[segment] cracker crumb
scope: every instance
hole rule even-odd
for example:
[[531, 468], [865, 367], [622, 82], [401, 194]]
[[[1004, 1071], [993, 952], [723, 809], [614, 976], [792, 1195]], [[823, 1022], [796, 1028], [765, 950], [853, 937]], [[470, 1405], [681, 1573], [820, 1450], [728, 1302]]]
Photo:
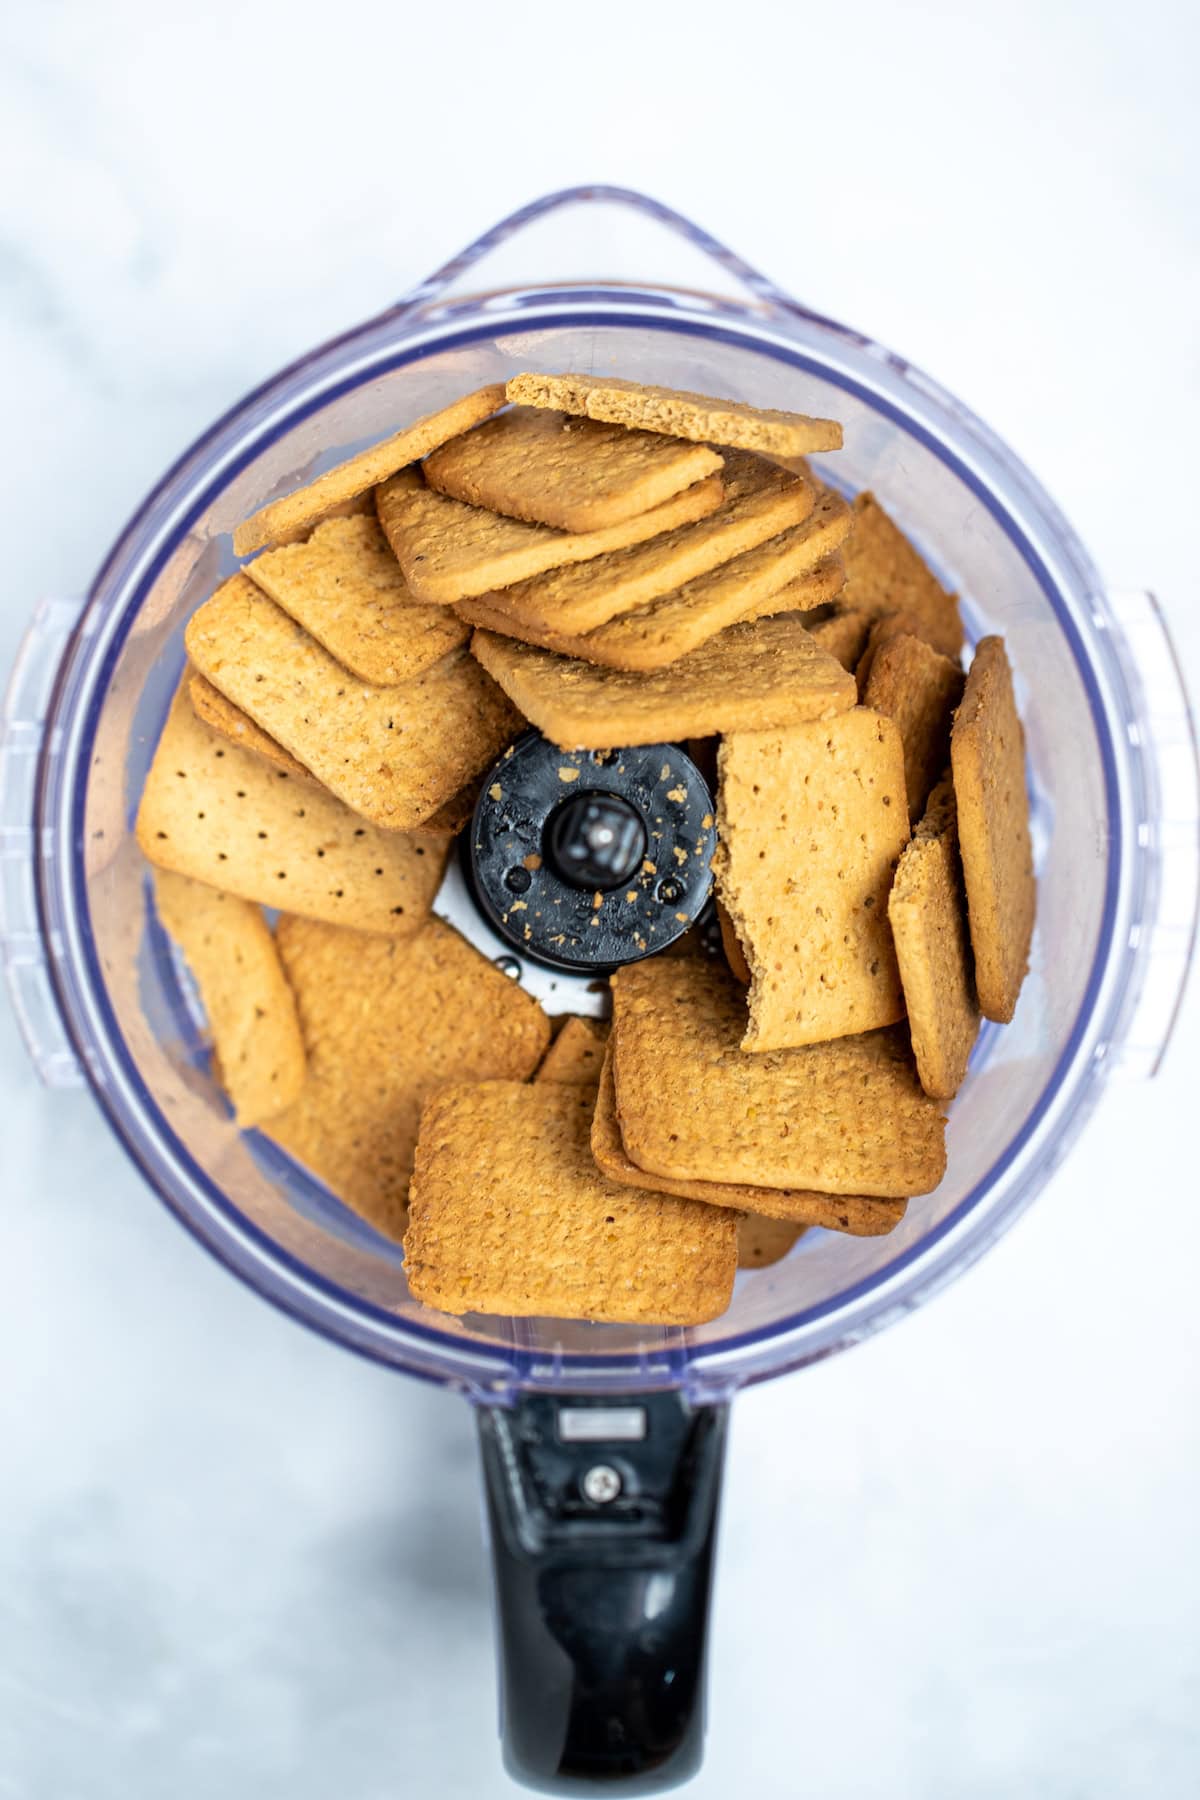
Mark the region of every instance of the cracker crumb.
[[560, 766], [557, 772], [559, 780], [565, 783], [569, 783], [575, 781], [579, 778], [579, 769], [567, 766]]
[[678, 804], [682, 804], [686, 801], [687, 795], [687, 788], [681, 784], [666, 792], [666, 798]]
[[500, 782], [494, 782], [489, 789], [489, 795], [492, 800], [498, 803], [503, 799], [503, 792]]
[[603, 906], [604, 894], [600, 891], [594, 892], [592, 905], [594, 910], [598, 910]]
[[535, 853], [531, 853], [522, 858], [522, 866], [529, 871], [534, 872], [541, 868], [542, 862], [541, 856]]

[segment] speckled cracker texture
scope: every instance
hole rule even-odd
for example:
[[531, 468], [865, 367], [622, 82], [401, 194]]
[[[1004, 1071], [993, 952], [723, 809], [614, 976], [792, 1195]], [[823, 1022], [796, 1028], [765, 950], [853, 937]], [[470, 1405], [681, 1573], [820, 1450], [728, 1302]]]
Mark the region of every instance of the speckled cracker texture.
[[951, 738], [951, 757], [978, 1000], [985, 1017], [1005, 1023], [1012, 1018], [1028, 964], [1036, 904], [1025, 768], [1024, 735], [1014, 700], [1011, 672], [1002, 638], [992, 636], [979, 641]]
[[608, 1035], [607, 1022], [580, 1016], [572, 1016], [567, 1018], [555, 1037], [535, 1075], [535, 1081], [574, 1085], [595, 1086], [599, 1081]]
[[745, 1023], [745, 999], [727, 970], [696, 958], [659, 958], [621, 968], [612, 978], [614, 1066], [617, 1104], [624, 1149], [639, 1168], [664, 1177], [848, 1195], [895, 1197], [926, 1193], [938, 1184], [945, 1169], [944, 1116], [920, 1086], [905, 1032], [895, 1028], [769, 1054], [748, 1053], [739, 1046]]
[[457, 500], [518, 519], [571, 532], [601, 531], [652, 509], [721, 469], [721, 456], [703, 444], [691, 443], [535, 408], [515, 407], [441, 447], [426, 460], [424, 473], [428, 486]]
[[155, 876], [156, 908], [160, 922], [181, 951], [198, 989], [212, 1038], [215, 1074], [231, 1103], [239, 1126], [252, 1127], [278, 1114], [295, 1100], [305, 1080], [305, 1051], [295, 1003], [270, 930], [259, 906], [171, 871], [159, 870]]
[[229, 701], [201, 675], [192, 672], [187, 681], [187, 690], [194, 711], [203, 722], [230, 742], [259, 755], [274, 767], [301, 781], [314, 781], [305, 766], [278, 744], [238, 707]]
[[486, 419], [504, 404], [504, 384], [491, 384], [460, 398], [334, 467], [300, 490], [269, 503], [235, 529], [232, 543], [237, 556], [247, 556], [265, 547], [291, 542], [403, 467], [421, 459], [442, 444]]
[[960, 1088], [980, 1026], [967, 924], [952, 780], [947, 774], [933, 791], [925, 814], [900, 860], [888, 905], [918, 1073], [924, 1090], [937, 1099], [950, 1100]]
[[854, 671], [866, 644], [870, 625], [868, 617], [838, 600], [830, 607], [823, 617], [812, 622], [808, 627], [815, 639], [849, 670]]
[[306, 541], [263, 554], [247, 565], [245, 573], [350, 672], [374, 685], [391, 685], [413, 679], [465, 641], [469, 629], [445, 609], [416, 602], [377, 519], [360, 516], [330, 520], [318, 527]]
[[816, 1043], [888, 1025], [903, 1016], [903, 1001], [887, 915], [887, 902], [895, 867], [909, 835], [901, 740], [893, 722], [857, 707], [828, 720], [775, 731], [736, 733], [724, 738], [719, 755], [718, 847], [713, 864], [718, 887], [752, 971], [749, 1020], [742, 1047], [759, 1052]]
[[908, 539], [901, 532], [871, 492], [861, 493], [854, 502], [854, 526], [845, 549], [846, 577], [845, 604], [874, 617], [899, 610], [910, 612], [922, 621], [921, 637], [947, 656], [957, 659], [963, 647], [963, 633], [956, 597], [945, 590]]
[[903, 743], [905, 782], [910, 822], [915, 823], [922, 815], [930, 793], [948, 762], [952, 716], [963, 694], [965, 677], [961, 667], [912, 635], [898, 634], [877, 647], [863, 697], [865, 706], [893, 719]]
[[269, 1135], [381, 1232], [398, 1239], [407, 1219], [407, 1194], [421, 1105], [432, 1090], [447, 1082], [500, 1078], [522, 1080], [535, 1069], [549, 1041], [549, 1023], [538, 1004], [451, 928], [435, 919], [406, 943], [283, 917], [277, 931], [280, 955], [296, 996], [308, 1056], [309, 1076], [294, 1106], [268, 1124]]
[[751, 1184], [660, 1176], [642, 1169], [625, 1150], [616, 1101], [613, 1048], [611, 1041], [601, 1071], [591, 1134], [592, 1152], [599, 1167], [615, 1182], [651, 1191], [673, 1193], [713, 1206], [752, 1211], [801, 1229], [812, 1225], [857, 1236], [886, 1235], [904, 1216], [906, 1203], [903, 1199], [828, 1194], [809, 1190], [763, 1187]]
[[186, 691], [179, 690], [148, 771], [137, 816], [136, 839], [149, 861], [247, 899], [333, 923], [395, 936], [411, 935], [426, 921], [444, 869], [448, 846], [420, 836], [378, 830], [310, 779], [301, 782], [213, 731], [196, 715]]
[[193, 663], [214, 686], [296, 756], [330, 791], [370, 822], [395, 831], [417, 826], [486, 767], [519, 732], [523, 724], [501, 692], [463, 646], [408, 683], [381, 689], [354, 677], [245, 576], [228, 580], [190, 621], [184, 638]]
[[724, 486], [719, 474], [711, 475], [649, 511], [601, 530], [571, 533], [510, 518], [452, 499], [426, 486], [418, 469], [403, 470], [374, 491], [378, 517], [413, 594], [423, 602], [449, 604], [538, 576], [556, 567], [580, 562], [636, 544], [711, 515], [724, 501]]
[[794, 457], [842, 448], [842, 426], [835, 421], [788, 412], [756, 408], [734, 400], [718, 399], [682, 390], [598, 375], [521, 373], [507, 383], [508, 400], [524, 405], [558, 408], [563, 411], [687, 439], [739, 447], [764, 454]]
[[[728, 456], [722, 477], [726, 494], [720, 507], [708, 517], [631, 546], [515, 584], [483, 597], [488, 605], [501, 611], [512, 621], [511, 635], [520, 635], [522, 627], [565, 633], [585, 633], [682, 586], [803, 522], [813, 510], [818, 495], [812, 484], [760, 459], [740, 453]], [[787, 566], [773, 585], [777, 587], [799, 570]], [[830, 543], [812, 562], [836, 546]]]
[[431, 1098], [422, 1115], [405, 1245], [409, 1286], [416, 1297], [445, 1311], [674, 1325], [698, 1324], [720, 1315], [729, 1303], [737, 1264], [736, 1215], [670, 1196], [643, 1194], [608, 1181], [593, 1162], [589, 1142], [594, 1093], [587, 1087], [549, 1083], [486, 1082], [445, 1088]]
[[731, 627], [663, 672], [633, 673], [605, 669], [481, 631], [476, 633], [471, 650], [524, 716], [555, 743], [566, 749], [652, 744], [746, 729], [761, 729], [830, 716], [855, 704], [855, 681], [834, 658], [823, 651], [793, 615]]

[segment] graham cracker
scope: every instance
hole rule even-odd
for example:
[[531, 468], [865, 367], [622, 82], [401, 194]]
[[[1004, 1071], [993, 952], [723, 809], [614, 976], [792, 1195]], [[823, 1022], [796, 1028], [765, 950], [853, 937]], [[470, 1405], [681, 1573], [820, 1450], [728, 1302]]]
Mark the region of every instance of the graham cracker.
[[[482, 597], [483, 602], [511, 619], [510, 635], [524, 635], [524, 628], [561, 633], [588, 633], [621, 614], [633, 611], [763, 544], [806, 519], [817, 501], [813, 485], [763, 460], [740, 453], [728, 457], [723, 474], [725, 497], [720, 507], [706, 518], [654, 537], [646, 542], [554, 570]], [[777, 588], [799, 571], [786, 566], [773, 585]], [[822, 556], [836, 546], [831, 542], [821, 552]]]
[[794, 413], [755, 408], [744, 403], [599, 375], [521, 373], [507, 383], [508, 400], [526, 405], [551, 408], [685, 439], [740, 447], [763, 454], [792, 457], [842, 448], [843, 432], [839, 422]]
[[513, 617], [499, 593], [459, 604], [458, 612], [470, 622], [566, 655], [603, 666], [643, 673], [670, 666], [731, 625], [755, 617], [815, 608], [838, 591], [844, 578], [839, 558], [831, 554], [845, 531], [849, 518], [841, 500], [822, 497], [811, 517], [802, 524], [637, 609], [583, 634], [537, 628]]
[[554, 1038], [534, 1078], [538, 1082], [593, 1086], [598, 1082], [608, 1036], [608, 1022], [571, 1015]]
[[241, 709], [230, 702], [200, 674], [192, 672], [187, 679], [187, 690], [193, 709], [199, 718], [213, 730], [231, 742], [262, 757], [274, 767], [302, 782], [314, 780], [301, 763], [258, 726]]
[[1023, 731], [1015, 705], [1011, 673], [1002, 637], [984, 637], [977, 647], [951, 737], [951, 759], [978, 1000], [984, 1016], [1004, 1023], [1011, 1019], [1028, 965], [1036, 903], [1036, 887], [1029, 830]]
[[448, 609], [420, 604], [409, 591], [399, 565], [376, 518], [357, 516], [326, 521], [304, 542], [265, 553], [246, 566], [245, 574], [304, 628], [343, 666], [369, 684], [392, 685], [410, 680], [467, 640], [468, 630]]
[[[623, 1141], [615, 1084], [614, 1038], [610, 1043], [601, 1074], [592, 1126], [591, 1147], [598, 1166], [614, 1181], [654, 1192], [670, 1192], [713, 1206], [749, 1211], [805, 1228], [810, 1225], [858, 1236], [886, 1235], [901, 1221], [907, 1204], [903, 1199], [831, 1194], [798, 1188], [774, 1188], [740, 1182], [723, 1182], [701, 1178], [665, 1177], [647, 1171], [633, 1161]], [[703, 970], [706, 964], [694, 958], [691, 964]]]
[[402, 830], [419, 825], [488, 765], [521, 729], [521, 719], [464, 647], [407, 683], [380, 690], [350, 673], [241, 574], [226, 582], [191, 618], [184, 637], [192, 663], [223, 693], [296, 757], [330, 790], [364, 818], [387, 829]]
[[855, 670], [860, 699], [864, 696], [875, 654], [881, 646], [892, 638], [904, 634], [923, 639], [924, 622], [912, 611], [899, 610], [880, 615], [869, 622], [869, 629]]
[[259, 906], [165, 869], [155, 874], [156, 909], [162, 926], [181, 950], [197, 986], [212, 1038], [215, 1074], [232, 1105], [239, 1127], [252, 1127], [278, 1114], [296, 1098], [305, 1080], [305, 1053], [295, 1002], [270, 931]]
[[873, 617], [899, 610], [913, 613], [922, 621], [920, 636], [948, 657], [958, 658], [963, 646], [963, 632], [956, 596], [946, 591], [871, 492], [862, 492], [854, 502], [854, 527], [845, 550], [846, 578], [845, 603]]
[[408, 1188], [421, 1105], [443, 1082], [527, 1077], [538, 1064], [549, 1038], [549, 1022], [537, 1003], [450, 927], [434, 919], [406, 943], [284, 917], [278, 927], [279, 952], [295, 993], [308, 1054], [309, 1076], [295, 1105], [268, 1125], [269, 1135], [381, 1232], [399, 1239], [406, 1223]]
[[744, 1214], [738, 1222], [738, 1269], [761, 1268], [775, 1264], [787, 1255], [806, 1228], [791, 1222], [769, 1218], [754, 1214]]
[[926, 812], [899, 861], [888, 909], [906, 1003], [913, 1050], [922, 1087], [934, 1098], [951, 1100], [961, 1086], [980, 1025], [966, 918], [953, 783], [948, 773], [932, 792]]
[[530, 407], [514, 407], [442, 447], [426, 460], [423, 473], [428, 486], [454, 499], [510, 517], [571, 532], [592, 532], [614, 526], [656, 507], [721, 468], [722, 457], [706, 446]]
[[149, 861], [240, 897], [314, 918], [398, 937], [414, 933], [426, 919], [442, 877], [448, 846], [428, 838], [378, 830], [313, 781], [299, 782], [252, 751], [237, 746], [208, 727], [195, 713], [183, 686], [174, 701], [145, 782], [137, 816], [136, 839]]
[[717, 899], [715, 907], [722, 947], [730, 971], [741, 986], [748, 987], [751, 981], [751, 971], [736, 931], [725, 907]]
[[[620, 968], [612, 977], [614, 1073], [620, 1129], [626, 1153], [641, 1169], [666, 1178], [854, 1196], [902, 1197], [927, 1192], [939, 1183], [945, 1167], [944, 1117], [920, 1086], [904, 1031], [893, 1028], [765, 1055], [739, 1048], [745, 1020], [745, 999], [726, 969], [698, 958], [655, 958]], [[752, 1210], [769, 1211], [760, 1196]]]
[[415, 834], [454, 837], [466, 826], [472, 816], [482, 782], [477, 779], [469, 783], [413, 829]]
[[336, 466], [302, 489], [269, 503], [237, 527], [233, 534], [234, 554], [245, 557], [262, 548], [289, 543], [406, 465], [418, 461], [445, 442], [486, 419], [504, 404], [504, 384], [490, 384], [458, 399]]
[[959, 664], [943, 656], [916, 637], [900, 633], [877, 647], [864, 695], [864, 705], [891, 718], [899, 730], [903, 746], [905, 783], [910, 821], [913, 825], [922, 816], [929, 794], [948, 762], [952, 716], [963, 695], [965, 676]]
[[602, 530], [571, 533], [506, 517], [452, 499], [426, 486], [418, 469], [403, 470], [374, 492], [378, 517], [413, 595], [427, 603], [448, 604], [533, 578], [553, 568], [576, 563], [642, 542], [708, 516], [720, 507], [726, 494], [719, 474], [711, 475], [649, 511]]
[[903, 1016], [904, 1006], [886, 909], [895, 866], [909, 836], [902, 743], [894, 722], [860, 707], [826, 721], [726, 736], [719, 752], [718, 848], [712, 860], [717, 886], [752, 971], [749, 1023], [742, 1047], [758, 1052], [818, 1043], [888, 1025]]
[[430, 1099], [422, 1113], [405, 1246], [409, 1288], [418, 1299], [446, 1311], [680, 1325], [698, 1324], [718, 1316], [729, 1304], [737, 1264], [736, 1216], [670, 1196], [642, 1194], [607, 1180], [594, 1163], [589, 1144], [593, 1094], [587, 1086], [489, 1081], [444, 1088]]
[[817, 642], [849, 670], [854, 671], [867, 641], [870, 622], [866, 615], [838, 601], [828, 608], [825, 615], [807, 626]]
[[562, 749], [587, 749], [659, 743], [744, 729], [755, 730], [826, 717], [856, 704], [854, 678], [819, 647], [793, 616], [732, 626], [663, 671], [630, 674], [563, 657], [487, 632], [476, 632], [471, 651], [525, 717]]

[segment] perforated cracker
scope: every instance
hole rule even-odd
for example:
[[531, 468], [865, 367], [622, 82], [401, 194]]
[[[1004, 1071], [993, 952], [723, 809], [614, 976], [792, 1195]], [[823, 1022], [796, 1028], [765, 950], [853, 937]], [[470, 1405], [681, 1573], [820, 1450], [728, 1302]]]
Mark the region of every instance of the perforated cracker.
[[347, 1204], [387, 1236], [401, 1237], [407, 1218], [407, 1195], [421, 1104], [443, 1082], [527, 1077], [537, 1065], [549, 1039], [549, 1022], [535, 1001], [448, 926], [434, 919], [405, 943], [284, 917], [278, 927], [279, 952], [295, 993], [308, 1054], [309, 1076], [295, 1105], [268, 1125], [269, 1135], [326, 1183]]
[[896, 1197], [925, 1193], [938, 1184], [945, 1169], [944, 1116], [920, 1086], [904, 1031], [892, 1028], [769, 1054], [748, 1053], [739, 1046], [745, 1023], [745, 999], [726, 969], [701, 958], [655, 958], [620, 968], [612, 977], [614, 1077], [624, 1151], [642, 1170], [668, 1178], [845, 1195]]
[[205, 724], [229, 741], [260, 756], [273, 766], [300, 781], [312, 781], [309, 770], [258, 726], [249, 716], [227, 699], [202, 676], [194, 672], [187, 679], [187, 691], [194, 711]]
[[506, 388], [509, 400], [525, 405], [558, 408], [571, 413], [693, 440], [735, 446], [764, 454], [795, 457], [842, 447], [842, 427], [837, 422], [800, 414], [751, 407], [745, 403], [598, 375], [522, 373], [510, 379]]
[[276, 1115], [294, 1101], [305, 1080], [305, 1053], [294, 997], [260, 906], [165, 869], [155, 874], [155, 900], [159, 921], [180, 949], [196, 983], [213, 1042], [214, 1072], [229, 1098], [240, 1127], [254, 1126]]
[[404, 1245], [410, 1289], [418, 1299], [447, 1311], [680, 1325], [701, 1323], [722, 1313], [730, 1301], [737, 1256], [735, 1215], [670, 1196], [640, 1193], [607, 1180], [594, 1164], [589, 1143], [593, 1095], [587, 1086], [486, 1082], [445, 1088], [431, 1098], [422, 1115], [411, 1194], [411, 1218]]
[[903, 746], [905, 784], [910, 820], [914, 824], [922, 815], [931, 791], [948, 762], [952, 717], [964, 691], [965, 677], [961, 667], [914, 636], [902, 633], [889, 638], [876, 649], [864, 694], [864, 705], [891, 718], [899, 730]]
[[738, 733], [724, 737], [719, 754], [718, 848], [713, 862], [718, 888], [752, 972], [745, 1049], [760, 1051], [811, 1044], [888, 1025], [903, 1016], [903, 1001], [887, 917], [887, 901], [895, 866], [909, 836], [902, 743], [893, 722], [861, 707], [825, 721], [773, 731]]
[[502, 693], [463, 647], [412, 680], [392, 688], [373, 687], [348, 672], [244, 576], [234, 576], [190, 620], [184, 639], [194, 665], [223, 693], [296, 757], [333, 793], [369, 821], [394, 831], [416, 827], [483, 770], [520, 731], [522, 723]]

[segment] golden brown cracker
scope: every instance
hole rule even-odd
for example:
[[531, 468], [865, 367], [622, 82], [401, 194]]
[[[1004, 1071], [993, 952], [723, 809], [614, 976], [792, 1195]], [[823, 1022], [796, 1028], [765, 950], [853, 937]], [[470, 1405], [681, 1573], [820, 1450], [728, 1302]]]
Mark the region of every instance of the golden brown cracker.
[[490, 763], [521, 729], [521, 719], [464, 647], [401, 686], [380, 689], [352, 675], [241, 574], [226, 582], [189, 622], [184, 639], [193, 663], [215, 686], [291, 752], [331, 791], [366, 819], [390, 830], [416, 827]]
[[582, 562], [642, 542], [709, 516], [723, 504], [725, 489], [719, 474], [711, 475], [645, 513], [602, 530], [571, 533], [510, 518], [456, 501], [426, 486], [418, 469], [404, 470], [375, 490], [378, 517], [414, 596], [429, 603], [448, 604], [536, 577], [555, 567]]
[[303, 488], [269, 503], [237, 527], [233, 534], [234, 554], [245, 557], [262, 548], [290, 542], [406, 465], [418, 461], [440, 445], [486, 419], [504, 404], [504, 384], [490, 384], [458, 399], [334, 467]]
[[593, 1086], [598, 1083], [608, 1034], [607, 1021], [570, 1015], [555, 1036], [535, 1076], [535, 1081], [577, 1085]]
[[945, 1167], [944, 1116], [920, 1087], [904, 1030], [885, 1029], [796, 1049], [760, 1054], [741, 1050], [746, 1000], [726, 969], [698, 958], [657, 958], [624, 966], [612, 976], [614, 1071], [618, 1112], [624, 1149], [642, 1170], [668, 1178], [859, 1196], [901, 1197], [928, 1192], [940, 1181]]
[[269, 1135], [319, 1177], [347, 1204], [383, 1233], [400, 1238], [406, 1221], [408, 1187], [421, 1104], [443, 1082], [528, 1077], [540, 1060], [549, 1038], [549, 1023], [537, 1003], [450, 927], [435, 919], [406, 943], [284, 917], [277, 930], [280, 953], [297, 1000], [309, 1061], [308, 1079], [296, 1103], [268, 1126]]
[[183, 687], [175, 699], [147, 775], [137, 817], [137, 841], [149, 861], [253, 901], [335, 923], [395, 936], [411, 935], [425, 921], [440, 883], [448, 847], [427, 838], [385, 831], [368, 824], [314, 781], [301, 782], [211, 730], [195, 713]]
[[481, 780], [473, 780], [412, 829], [415, 834], [454, 837], [464, 828], [471, 818], [481, 785]]
[[1025, 774], [1024, 735], [1014, 699], [1011, 673], [1002, 637], [984, 637], [977, 647], [951, 737], [951, 759], [978, 1000], [984, 1016], [1004, 1023], [1011, 1019], [1028, 965], [1036, 903]]
[[817, 645], [794, 616], [732, 626], [664, 671], [629, 674], [561, 656], [490, 633], [476, 632], [471, 651], [525, 717], [558, 746], [571, 749], [651, 744], [745, 729], [755, 730], [830, 716], [855, 704], [854, 678]]
[[376, 518], [357, 516], [330, 520], [318, 526], [306, 541], [264, 553], [246, 566], [245, 573], [346, 668], [367, 683], [391, 685], [411, 680], [467, 640], [467, 627], [446, 609], [416, 602]]
[[194, 672], [188, 677], [187, 690], [192, 706], [198, 717], [214, 731], [231, 742], [262, 757], [274, 767], [303, 782], [313, 780], [305, 766], [278, 744], [238, 707], [228, 700], [202, 676]]
[[981, 1021], [976, 1000], [959, 850], [953, 782], [947, 773], [931, 794], [927, 810], [901, 857], [889, 901], [889, 914], [907, 1009], [912, 1044], [919, 1078], [928, 1095], [949, 1101], [961, 1086]]
[[756, 408], [740, 402], [611, 377], [579, 374], [539, 374], [526, 372], [509, 379], [507, 389], [508, 400], [524, 405], [550, 408], [690, 440], [735, 446], [763, 454], [792, 457], [842, 448], [842, 427], [837, 422], [783, 411]]
[[894, 720], [903, 744], [905, 783], [910, 822], [914, 824], [922, 816], [930, 792], [947, 765], [952, 717], [963, 693], [965, 678], [961, 667], [914, 636], [899, 633], [877, 647], [864, 695], [865, 706]]
[[258, 905], [169, 870], [155, 871], [155, 907], [162, 926], [179, 947], [196, 984], [212, 1038], [215, 1074], [232, 1105], [238, 1125], [244, 1128], [259, 1125], [293, 1103], [305, 1080], [305, 1052], [294, 998], [282, 966], [272, 934]]
[[869, 622], [867, 616], [844, 604], [839, 600], [831, 605], [822, 616], [811, 623], [807, 627], [820, 645], [827, 650], [850, 671], [854, 671], [867, 641]]
[[924, 639], [924, 623], [917, 614], [904, 609], [883, 614], [870, 621], [868, 633], [855, 669], [860, 699], [865, 695], [866, 685], [877, 650], [890, 639], [905, 634]]
[[846, 604], [873, 617], [899, 610], [914, 613], [922, 622], [920, 636], [948, 657], [957, 658], [963, 647], [963, 633], [956, 596], [946, 591], [871, 492], [862, 492], [854, 502], [854, 527], [845, 549], [847, 579], [845, 594]]
[[756, 1214], [743, 1214], [738, 1223], [738, 1269], [754, 1269], [773, 1265], [786, 1257], [806, 1227], [787, 1221], [769, 1218]]
[[[513, 622], [509, 635], [519, 635], [523, 627], [559, 633], [585, 633], [683, 586], [805, 521], [818, 499], [813, 485], [761, 459], [737, 453], [728, 457], [723, 474], [725, 497], [720, 507], [705, 519], [659, 535], [643, 543], [548, 572], [481, 597], [484, 604], [500, 611]], [[776, 588], [798, 571], [788, 566], [780, 572]], [[831, 542], [820, 555], [835, 547]]]
[[722, 458], [710, 447], [531, 407], [514, 407], [439, 448], [423, 464], [427, 486], [459, 501], [518, 519], [571, 532], [593, 532], [612, 527], [658, 506], [721, 469]]
[[732, 922], [726, 909], [718, 900], [715, 907], [723, 951], [730, 971], [741, 986], [748, 987], [751, 981], [750, 967]]
[[800, 1189], [770, 1188], [736, 1182], [724, 1183], [702, 1179], [665, 1178], [640, 1168], [625, 1150], [617, 1108], [612, 1044], [610, 1040], [601, 1074], [591, 1134], [592, 1152], [599, 1167], [614, 1181], [656, 1192], [672, 1192], [709, 1205], [750, 1211], [804, 1228], [811, 1225], [859, 1236], [887, 1235], [904, 1217], [905, 1199], [830, 1194]]
[[446, 1311], [672, 1325], [698, 1324], [719, 1316], [729, 1304], [736, 1267], [736, 1216], [670, 1196], [644, 1194], [608, 1181], [593, 1162], [589, 1142], [594, 1093], [582, 1086], [490, 1081], [444, 1088], [430, 1099], [422, 1114], [404, 1252], [410, 1288], [417, 1298]]
[[750, 1016], [742, 1047], [757, 1052], [816, 1043], [888, 1025], [903, 1016], [903, 1001], [886, 912], [894, 868], [909, 835], [901, 739], [893, 722], [861, 707], [828, 720], [774, 731], [734, 733], [723, 739], [719, 755], [718, 847], [713, 863], [718, 889], [751, 967]]

